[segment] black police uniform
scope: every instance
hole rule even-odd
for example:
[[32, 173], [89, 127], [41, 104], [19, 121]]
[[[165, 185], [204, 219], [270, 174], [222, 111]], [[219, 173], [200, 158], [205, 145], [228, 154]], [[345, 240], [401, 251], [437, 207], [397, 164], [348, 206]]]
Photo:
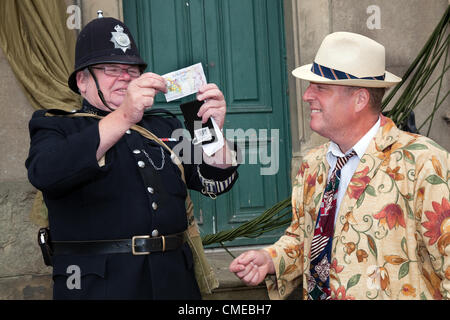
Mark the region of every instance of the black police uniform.
[[[44, 116], [45, 110], [35, 111], [29, 125], [31, 145], [26, 165], [30, 182], [42, 192], [48, 209], [51, 236], [53, 241], [75, 241], [129, 239], [137, 235], [169, 235], [185, 231], [188, 225], [185, 204], [187, 188], [199, 191], [205, 188], [203, 178], [218, 181], [228, 181], [219, 194], [228, 191], [237, 179], [237, 167], [222, 169], [203, 164], [184, 164], [186, 184], [182, 181], [179, 168], [171, 160], [168, 151], [133, 130], [129, 131], [106, 153], [104, 166], [100, 166], [96, 158], [96, 152], [100, 139], [97, 119], [81, 117], [73, 118], [53, 116]], [[185, 243], [176, 249], [144, 255], [134, 255], [130, 253], [106, 254], [72, 254], [54, 255], [53, 260], [54, 299], [197, 299], [201, 298], [194, 274], [192, 254], [189, 245]], [[182, 127], [178, 119], [154, 114], [145, 116], [139, 124], [152, 132], [159, 138], [170, 138], [174, 129]], [[69, 288], [67, 279], [73, 274], [69, 266], [78, 266], [81, 273], [81, 288]], [[103, 115], [108, 114], [93, 107], [85, 99], [82, 111]], [[167, 146], [173, 148], [177, 142], [168, 142]]]

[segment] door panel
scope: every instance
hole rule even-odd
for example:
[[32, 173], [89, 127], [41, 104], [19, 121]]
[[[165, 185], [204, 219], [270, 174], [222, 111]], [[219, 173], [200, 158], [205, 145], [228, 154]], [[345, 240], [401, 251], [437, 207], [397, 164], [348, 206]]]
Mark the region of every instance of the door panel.
[[[202, 63], [208, 82], [216, 83], [224, 94], [227, 104], [227, 116], [223, 131], [227, 139], [238, 143], [242, 152], [242, 163], [239, 168], [239, 179], [230, 192], [212, 200], [196, 192], [191, 192], [196, 215], [202, 235], [235, 228], [244, 222], [254, 218], [276, 203], [288, 197], [290, 193], [289, 169], [290, 157], [288, 110], [286, 95], [286, 83], [282, 2], [273, 0], [159, 0], [145, 1], [140, 0], [123, 2], [125, 20], [134, 34], [144, 59], [149, 63], [148, 69], [160, 75], [198, 62]], [[251, 239], [245, 238], [234, 241], [230, 245], [270, 243], [277, 239], [283, 230], [279, 230]], [[166, 103], [163, 95], [159, 93], [154, 106], [167, 109], [182, 117], [179, 108], [180, 101]], [[187, 101], [195, 98], [191, 96], [182, 100]]]

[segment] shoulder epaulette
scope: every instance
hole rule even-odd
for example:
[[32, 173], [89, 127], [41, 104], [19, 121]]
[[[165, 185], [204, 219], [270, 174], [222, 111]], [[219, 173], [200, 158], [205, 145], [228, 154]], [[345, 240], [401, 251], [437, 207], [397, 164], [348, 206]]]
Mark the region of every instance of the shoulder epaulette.
[[60, 116], [69, 115], [79, 112], [81, 110], [65, 111], [67, 110], [57, 109], [49, 109], [45, 111], [47, 112], [45, 113], [53, 114], [51, 115], [56, 115]]

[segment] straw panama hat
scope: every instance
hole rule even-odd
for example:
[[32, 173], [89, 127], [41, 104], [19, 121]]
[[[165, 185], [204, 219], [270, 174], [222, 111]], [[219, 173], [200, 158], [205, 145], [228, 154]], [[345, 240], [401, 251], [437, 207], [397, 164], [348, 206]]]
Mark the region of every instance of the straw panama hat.
[[313, 63], [296, 68], [292, 73], [295, 77], [312, 82], [340, 85], [368, 87], [390, 87], [400, 82], [402, 79], [385, 70], [385, 50], [384, 46], [369, 38], [358, 34], [347, 32], [335, 32], [325, 37], [317, 53]]

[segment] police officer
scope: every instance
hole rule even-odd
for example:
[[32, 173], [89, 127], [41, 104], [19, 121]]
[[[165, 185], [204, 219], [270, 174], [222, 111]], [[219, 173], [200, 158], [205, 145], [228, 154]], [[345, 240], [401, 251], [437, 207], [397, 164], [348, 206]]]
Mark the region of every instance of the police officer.
[[[30, 182], [42, 192], [49, 214], [49, 224], [53, 254], [54, 299], [200, 299], [201, 295], [194, 274], [192, 251], [182, 236], [188, 225], [185, 203], [188, 188], [212, 195], [217, 195], [228, 191], [237, 179], [237, 166], [231, 166], [232, 150], [227, 143], [211, 157], [204, 155], [208, 164], [183, 163], [185, 182], [183, 182], [179, 167], [173, 162], [167, 149], [130, 128], [136, 124], [147, 129], [173, 149], [177, 143], [171, 137], [174, 130], [181, 128], [181, 124], [174, 116], [160, 110], [145, 112], [153, 104], [156, 93], [167, 91], [165, 81], [160, 75], [143, 72], [147, 65], [141, 58], [130, 31], [124, 23], [116, 19], [99, 17], [88, 24], [80, 33], [77, 40], [75, 69], [68, 79], [69, 87], [84, 98], [79, 112], [95, 114], [103, 118], [61, 116], [55, 112], [51, 117], [46, 110], [35, 111], [29, 125], [31, 144], [26, 165]], [[197, 114], [205, 121], [212, 116], [222, 129], [227, 107], [222, 93], [215, 84], [207, 84], [198, 91], [197, 99], [205, 102]], [[75, 271], [79, 272], [79, 279], [74, 279]]]

